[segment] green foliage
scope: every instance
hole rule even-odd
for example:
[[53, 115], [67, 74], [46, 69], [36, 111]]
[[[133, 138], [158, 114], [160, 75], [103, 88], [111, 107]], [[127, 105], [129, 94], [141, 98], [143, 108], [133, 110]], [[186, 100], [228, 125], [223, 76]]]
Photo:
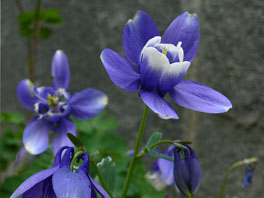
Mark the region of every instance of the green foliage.
[[147, 142], [146, 146], [147, 148], [153, 144], [156, 143], [161, 140], [162, 136], [162, 133], [158, 132], [154, 132], [151, 136]]
[[150, 156], [155, 159], [160, 158], [162, 158], [168, 160], [172, 162], [174, 162], [174, 159], [173, 158], [161, 153], [157, 152], [153, 149], [148, 149]]
[[53, 9], [50, 9], [46, 10], [40, 10], [39, 17], [40, 21], [41, 21], [48, 24], [62, 24], [63, 20], [60, 16], [59, 14], [59, 10]]
[[97, 164], [97, 165], [101, 172], [103, 177], [107, 184], [110, 190], [113, 192], [115, 188], [116, 180], [116, 165], [112, 160], [112, 158], [108, 156], [107, 158], [102, 159], [102, 161], [98, 163]]
[[[53, 32], [51, 28], [46, 25], [57, 25], [62, 24], [63, 20], [60, 16], [58, 10], [53, 9], [43, 10], [41, 9], [39, 12], [39, 21], [40, 25], [39, 32], [39, 37], [45, 39], [49, 38]], [[19, 25], [19, 32], [21, 36], [25, 37], [32, 38], [34, 33], [34, 28], [33, 28], [36, 18], [36, 14], [35, 10], [30, 12], [23, 12], [18, 16], [17, 21]]]
[[[130, 150], [123, 139], [115, 132], [118, 126], [118, 121], [114, 116], [110, 115], [104, 111], [96, 117], [90, 120], [77, 120], [72, 118], [76, 124], [77, 132], [77, 138], [70, 138], [74, 141], [79, 140], [74, 143], [78, 146], [83, 145], [89, 154], [92, 155], [99, 167], [105, 179], [111, 190], [113, 190], [115, 197], [120, 197], [131, 157], [127, 156], [126, 152]], [[2, 153], [9, 156], [5, 166], [0, 171], [6, 171], [11, 166], [16, 154], [22, 145], [22, 133], [25, 125], [23, 124], [24, 118], [20, 114], [14, 113], [9, 114], [1, 114], [1, 123], [4, 125], [12, 125], [13, 129], [5, 130], [2, 134], [4, 138], [2, 139], [5, 146], [1, 148]], [[50, 147], [47, 151], [36, 157], [35, 161], [30, 168], [18, 175], [15, 175], [13, 171], [11, 176], [6, 178], [0, 187], [0, 194], [4, 197], [9, 197], [20, 184], [30, 176], [41, 170], [46, 169], [52, 166], [53, 158], [52, 150]], [[146, 181], [145, 176], [147, 170], [142, 162], [138, 161], [134, 172], [133, 177], [128, 193], [128, 197], [133, 198], [157, 198], [164, 197], [165, 191], [158, 192]], [[100, 183], [99, 179], [96, 175], [92, 165], [91, 166], [90, 175]], [[110, 155], [112, 160], [108, 160]], [[81, 139], [81, 143], [77, 142]], [[158, 139], [156, 137], [152, 139]]]
[[147, 142], [145, 149], [151, 157], [155, 159], [160, 158], [162, 158], [173, 162], [174, 161], [173, 158], [156, 151], [155, 150], [156, 147], [152, 148], [150, 148], [151, 145], [160, 141], [162, 137], [162, 133], [158, 132], [154, 132], [151, 136]]
[[11, 113], [1, 113], [1, 119], [0, 117], [1, 123], [1, 132], [0, 157], [0, 169], [1, 171], [6, 169], [7, 168], [9, 163], [14, 160], [17, 152], [21, 146], [21, 142], [24, 125], [23, 123], [24, 117], [24, 116], [18, 113], [13, 112]]
[[67, 133], [67, 135], [68, 137], [75, 146], [75, 147], [79, 148], [77, 147], [82, 147], [83, 145], [81, 141], [75, 136], [70, 133]]

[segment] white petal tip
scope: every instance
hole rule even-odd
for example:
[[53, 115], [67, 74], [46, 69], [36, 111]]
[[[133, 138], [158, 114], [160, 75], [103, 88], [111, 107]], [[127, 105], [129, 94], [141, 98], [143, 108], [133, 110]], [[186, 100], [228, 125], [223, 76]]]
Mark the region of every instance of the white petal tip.
[[58, 54], [62, 54], [63, 52], [63, 50], [59, 49], [55, 52]]

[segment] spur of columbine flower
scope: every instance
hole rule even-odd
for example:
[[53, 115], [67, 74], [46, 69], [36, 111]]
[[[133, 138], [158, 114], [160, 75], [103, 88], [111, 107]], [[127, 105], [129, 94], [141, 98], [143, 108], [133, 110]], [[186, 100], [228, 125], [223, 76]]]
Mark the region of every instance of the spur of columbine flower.
[[96, 191], [104, 198], [109, 198], [109, 196], [101, 186], [89, 176], [89, 156], [86, 152], [80, 155], [79, 159], [83, 161], [80, 166], [76, 172], [72, 172], [70, 168], [71, 162], [73, 158], [74, 154], [74, 149], [71, 147], [61, 147], [57, 153], [54, 160], [53, 167], [39, 172], [33, 175], [21, 184], [11, 196], [11, 198], [15, 198], [23, 194], [23, 198], [41, 197], [46, 198], [71, 198], [75, 197], [84, 198], [97, 198]]
[[32, 82], [28, 79], [22, 80], [17, 87], [17, 95], [22, 105], [28, 109], [35, 111], [37, 115], [27, 124], [23, 134], [23, 142], [27, 151], [32, 154], [39, 154], [47, 149], [49, 145], [49, 131], [53, 131], [57, 134], [53, 141], [53, 152], [56, 153], [61, 146], [74, 146], [67, 137], [66, 133], [69, 132], [76, 136], [76, 131], [74, 123], [69, 118], [70, 113], [78, 119], [90, 119], [97, 115], [107, 104], [108, 100], [105, 94], [98, 90], [89, 88], [81, 92], [70, 95], [67, 91], [70, 79], [70, 74], [68, 61], [66, 56], [62, 50], [57, 50], [52, 61], [52, 75], [54, 78], [53, 87], [44, 87], [34, 86]]
[[193, 149], [188, 145], [184, 144], [188, 149], [183, 150], [176, 147], [174, 149], [174, 178], [177, 188], [184, 197], [192, 197], [193, 195], [198, 189], [200, 185], [202, 172], [200, 164]]
[[178, 119], [178, 116], [168, 102], [162, 98], [169, 93], [173, 101], [182, 106], [197, 111], [209, 113], [220, 113], [228, 111], [232, 106], [231, 102], [224, 96], [218, 92], [197, 82], [186, 80], [182, 80], [196, 54], [198, 47], [200, 37], [198, 19], [196, 14], [190, 14], [186, 12], [175, 18], [161, 37], [155, 24], [151, 17], [142, 11], [138, 11], [134, 18], [129, 20], [125, 26], [123, 32], [123, 46], [126, 58], [110, 49], [103, 50], [101, 57], [104, 66], [111, 80], [119, 87], [127, 91], [132, 92], [136, 91], [140, 88], [139, 95], [145, 104], [163, 119]]

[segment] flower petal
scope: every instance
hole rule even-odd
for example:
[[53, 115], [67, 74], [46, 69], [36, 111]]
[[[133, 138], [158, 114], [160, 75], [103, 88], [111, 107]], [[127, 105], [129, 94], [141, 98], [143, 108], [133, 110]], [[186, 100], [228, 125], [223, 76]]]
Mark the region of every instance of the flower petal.
[[142, 11], [138, 11], [134, 17], [133, 19], [129, 19], [123, 30], [123, 45], [124, 51], [129, 60], [135, 65], [139, 65], [139, 59], [141, 52], [142, 49], [149, 39], [153, 38], [155, 36], [159, 36], [159, 33], [155, 23], [151, 17], [149, 15]]
[[188, 167], [185, 162], [187, 157], [189, 156], [189, 155], [188, 151], [184, 151], [185, 157], [185, 159], [181, 159], [180, 152], [177, 148], [175, 148], [174, 153], [174, 176], [175, 182], [177, 187], [181, 193], [186, 194], [190, 193], [189, 186], [190, 175]]
[[142, 61], [140, 71], [141, 76], [141, 80], [142, 88], [149, 90], [151, 90], [157, 85], [163, 69], [167, 66], [169, 66], [169, 61], [165, 55], [161, 53], [156, 49], [152, 47], [146, 47], [142, 53]]
[[90, 88], [87, 89], [81, 92], [74, 94], [71, 98], [69, 104], [71, 109], [71, 113], [76, 117], [79, 119], [89, 119], [94, 117], [104, 109], [108, 102], [108, 99], [106, 95], [102, 92], [98, 90]]
[[47, 178], [52, 175], [57, 171], [59, 167], [57, 165], [56, 167], [50, 168], [39, 172], [33, 175], [23, 182], [16, 190], [11, 196], [11, 198], [15, 198], [24, 193], [32, 188], [33, 188], [40, 182], [41, 182]]
[[171, 98], [179, 105], [196, 111], [208, 113], [222, 113], [228, 111], [232, 106], [231, 102], [223, 95], [215, 90], [204, 85], [193, 81], [182, 80], [179, 84], [176, 85], [170, 93]]
[[97, 196], [96, 192], [92, 187], [91, 194], [91, 198], [97, 198]]
[[162, 43], [171, 43], [175, 45], [177, 45], [181, 40], [182, 44], [181, 48], [182, 47], [184, 51], [184, 61], [187, 61], [192, 62], [192, 61], [196, 54], [198, 48], [200, 37], [199, 25], [198, 18], [196, 14], [190, 14], [187, 12], [185, 12], [179, 16], [173, 20], [173, 21], [169, 26], [162, 37]]
[[52, 75], [54, 78], [53, 86], [57, 91], [60, 87], [61, 88], [67, 89], [69, 84], [70, 79], [70, 75], [69, 64], [67, 58], [65, 54], [62, 50], [57, 50], [54, 55], [53, 57], [52, 64]]
[[23, 194], [23, 198], [27, 198], [38, 197], [42, 196], [43, 192], [43, 187], [44, 181], [40, 182], [35, 185], [24, 193]]
[[174, 165], [173, 162], [160, 158], [157, 161], [161, 175], [161, 178], [163, 182], [167, 185], [170, 185], [174, 183], [173, 169]]
[[25, 129], [24, 130], [23, 137], [23, 141], [25, 148], [29, 153], [34, 155], [39, 154], [46, 150], [49, 146], [49, 140], [48, 136], [49, 131], [53, 129], [52, 126], [52, 124], [48, 121], [44, 119], [39, 119], [36, 117], [34, 117], [27, 125]]
[[62, 159], [62, 153], [65, 154], [64, 151], [66, 148], [68, 151], [69, 147], [65, 146], [63, 147], [61, 147], [56, 154], [53, 162], [53, 167], [58, 166], [60, 166]]
[[34, 110], [34, 105], [37, 101], [37, 99], [34, 94], [34, 90], [33, 92], [34, 87], [33, 83], [28, 79], [23, 79], [18, 85], [16, 89], [17, 95], [20, 102], [25, 108], [32, 110]]
[[62, 160], [61, 158], [60, 166], [61, 168], [64, 167], [70, 168], [71, 162], [74, 155], [74, 148], [72, 147], [68, 147], [64, 154], [63, 155]]
[[151, 92], [141, 89], [140, 94], [140, 96], [145, 104], [153, 111], [158, 114], [160, 118], [165, 119], [170, 119], [170, 118], [174, 119], [178, 119], [178, 115], [175, 113], [170, 104], [157, 94], [156, 91]]
[[67, 167], [65, 167], [60, 169], [54, 174], [52, 178], [53, 188], [55, 193], [58, 198], [90, 198], [91, 196], [91, 184], [89, 180], [87, 175], [82, 171], [81, 171], [77, 173], [71, 172], [71, 170]]
[[200, 185], [202, 177], [202, 172], [200, 164], [197, 158], [191, 158], [187, 163], [189, 167], [191, 177], [190, 180], [190, 189], [191, 193], [193, 193], [197, 191]]
[[[47, 178], [44, 182], [43, 187], [43, 198], [57, 198], [54, 192], [52, 182], [52, 177]], [[31, 198], [30, 196], [29, 198]]]
[[137, 90], [140, 84], [140, 76], [136, 71], [132, 65], [121, 55], [117, 53], [110, 49], [105, 49], [101, 54], [101, 59], [106, 70], [110, 78], [114, 83], [114, 84], [123, 89], [127, 91], [132, 92]]
[[186, 61], [182, 62], [177, 62], [169, 65], [164, 68], [161, 75], [159, 82], [159, 93], [163, 96], [168, 92], [173, 89], [173, 88], [176, 84], [180, 82], [186, 73], [190, 65], [190, 62]]
[[101, 184], [99, 184], [94, 180], [90, 177], [89, 178], [90, 180], [94, 189], [96, 189], [96, 190], [102, 197], [103, 198], [110, 198], [110, 197], [106, 191], [99, 185]]
[[67, 146], [72, 147], [74, 146], [72, 142], [69, 139], [67, 135], [67, 133], [70, 133], [76, 136], [76, 129], [75, 125], [72, 120], [71, 120], [67, 118], [62, 118], [59, 122], [57, 127], [56, 129], [57, 135], [54, 139], [53, 142], [53, 153], [56, 154], [61, 147]]

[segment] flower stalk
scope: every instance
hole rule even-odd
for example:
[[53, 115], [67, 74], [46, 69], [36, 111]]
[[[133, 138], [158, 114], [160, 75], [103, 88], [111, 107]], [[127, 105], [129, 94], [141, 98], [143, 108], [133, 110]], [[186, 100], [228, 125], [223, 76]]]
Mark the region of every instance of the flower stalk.
[[247, 165], [249, 163], [255, 163], [259, 160], [257, 158], [253, 157], [252, 158], [241, 160], [243, 161], [239, 161], [231, 165], [227, 171], [226, 172], [224, 178], [222, 182], [220, 194], [220, 198], [224, 198], [225, 194], [226, 186], [227, 186], [227, 182], [231, 173], [237, 168], [241, 166]]
[[136, 163], [137, 157], [140, 147], [142, 140], [144, 130], [146, 122], [148, 111], [149, 110], [148, 106], [145, 106], [144, 112], [142, 118], [140, 126], [136, 143], [133, 156], [131, 161], [130, 164], [126, 178], [124, 186], [121, 197], [124, 198], [126, 197], [127, 193], [132, 177], [133, 173]]

